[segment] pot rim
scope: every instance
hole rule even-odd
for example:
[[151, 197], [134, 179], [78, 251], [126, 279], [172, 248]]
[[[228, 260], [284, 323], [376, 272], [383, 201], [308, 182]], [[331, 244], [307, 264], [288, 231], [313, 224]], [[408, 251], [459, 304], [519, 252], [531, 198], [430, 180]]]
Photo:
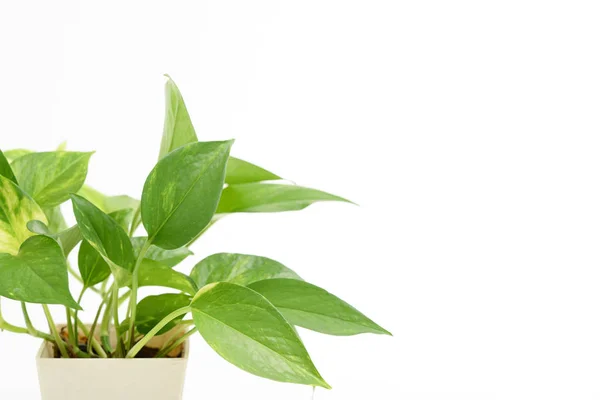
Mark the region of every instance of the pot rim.
[[[36, 354], [35, 360], [53, 360], [63, 362], [73, 362], [77, 361], [81, 362], [86, 361], [108, 361], [113, 362], [117, 361], [138, 362], [159, 362], [163, 361], [176, 362], [187, 362], [189, 355], [190, 342], [188, 337], [181, 345], [182, 349], [181, 353], [179, 357], [146, 358], [56, 358], [50, 355], [53, 354], [52, 343], [46, 340], [43, 340], [39, 350]], [[168, 338], [170, 331], [162, 335], [156, 336], [150, 340], [150, 343], [159, 338], [164, 337]], [[56, 328], [60, 329], [67, 324], [56, 324]], [[86, 324], [89, 329], [90, 324]]]
[[138, 362], [162, 362], [166, 361], [171, 362], [187, 362], [189, 355], [189, 339], [186, 339], [186, 341], [182, 343], [183, 347], [180, 357], [145, 358], [59, 358], [51, 357], [52, 349], [52, 342], [45, 341], [44, 339], [36, 355], [36, 360], [48, 360], [60, 362], [83, 362], [87, 361], [100, 362], [113, 362], [117, 361]]

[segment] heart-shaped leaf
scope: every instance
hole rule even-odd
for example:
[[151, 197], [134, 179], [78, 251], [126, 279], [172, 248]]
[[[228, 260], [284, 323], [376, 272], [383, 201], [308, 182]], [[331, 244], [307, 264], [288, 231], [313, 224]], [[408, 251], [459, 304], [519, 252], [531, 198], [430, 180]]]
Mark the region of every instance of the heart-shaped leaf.
[[71, 195], [74, 213], [79, 227], [83, 237], [100, 255], [106, 261], [121, 287], [128, 284], [134, 261], [132, 246], [128, 236], [115, 220], [103, 212], [87, 200], [80, 196], [76, 195]]
[[174, 249], [182, 247], [195, 237], [210, 222], [215, 211], [223, 188], [226, 164], [233, 141], [222, 142], [199, 142], [186, 145], [172, 152], [159, 161], [146, 180], [143, 191], [141, 207], [142, 219], [151, 243], [165, 249]]
[[13, 182], [13, 183], [18, 184], [17, 180], [9, 163], [9, 162], [2, 151], [0, 149], [0, 176], [5, 176], [3, 177], [7, 178]]
[[9, 253], [15, 255], [18, 253], [20, 245], [28, 238], [34, 234], [27, 229], [26, 223], [32, 220], [39, 220], [47, 224], [47, 220], [42, 210], [23, 190], [6, 177], [0, 175], [0, 253]]
[[288, 279], [269, 279], [250, 284], [248, 287], [266, 297], [285, 317], [292, 324], [326, 334], [346, 336], [363, 333], [390, 334], [389, 332], [378, 325], [347, 303], [328, 292], [316, 286], [303, 281]]
[[252, 212], [275, 212], [301, 210], [316, 202], [325, 201], [333, 201], [350, 202], [340, 197], [317, 190], [293, 185], [253, 183], [238, 185], [231, 185], [224, 189], [221, 198], [217, 211], [217, 213]]
[[166, 74], [167, 79], [165, 86], [165, 114], [163, 135], [160, 149], [159, 160], [178, 148], [187, 144], [197, 142], [198, 140], [187, 109], [180, 91], [174, 81]]
[[230, 185], [235, 184], [240, 184], [274, 180], [278, 180], [283, 179], [278, 176], [258, 166], [246, 161], [234, 157], [230, 157], [227, 164], [225, 183]]
[[0, 254], [0, 295], [15, 300], [32, 303], [53, 304], [61, 304], [76, 309], [80, 309], [69, 290], [66, 260], [58, 243], [52, 238], [45, 236], [33, 236], [26, 240], [22, 245], [17, 255], [5, 254]]
[[295, 330], [283, 317], [276, 308], [262, 296], [254, 291], [245, 287], [229, 283], [217, 283], [206, 286], [198, 292], [191, 305], [193, 318], [197, 329], [211, 347], [226, 360], [246, 371], [256, 375], [278, 381], [303, 384], [330, 388], [318, 372]]
[[258, 281], [275, 278], [282, 278], [301, 279], [297, 274], [277, 261], [264, 257], [250, 255], [231, 253], [219, 253], [210, 256], [204, 259], [194, 266], [190, 274], [190, 276], [199, 288], [214, 282], [228, 282], [240, 285], [246, 285]]
[[186, 275], [156, 261], [148, 259], [144, 259], [141, 263], [138, 274], [138, 283], [139, 287], [148, 286], [156, 286], [172, 288], [187, 293], [192, 294], [196, 293], [197, 288], [194, 282]]
[[[139, 333], [146, 334], [160, 322], [165, 317], [175, 310], [188, 306], [191, 300], [191, 296], [184, 294], [173, 294], [169, 293], [159, 295], [149, 296], [140, 301], [137, 306], [136, 317], [136, 322], [135, 327]], [[184, 318], [183, 314], [170, 322], [156, 334], [159, 335], [166, 333], [175, 326], [177, 322]]]
[[15, 160], [12, 165], [13, 169], [21, 187], [42, 207], [51, 207], [59, 205], [68, 199], [70, 194], [76, 192], [82, 187], [87, 174], [89, 159], [93, 153], [87, 153], [59, 151], [55, 152], [44, 152], [27, 154]]
[[[153, 245], [151, 245], [148, 249], [145, 255], [145, 258], [153, 260], [172, 268], [194, 253], [189, 248], [183, 247], [172, 250], [166, 250]], [[144, 237], [135, 237], [131, 239], [134, 251], [134, 257], [137, 258], [142, 247], [148, 238]]]

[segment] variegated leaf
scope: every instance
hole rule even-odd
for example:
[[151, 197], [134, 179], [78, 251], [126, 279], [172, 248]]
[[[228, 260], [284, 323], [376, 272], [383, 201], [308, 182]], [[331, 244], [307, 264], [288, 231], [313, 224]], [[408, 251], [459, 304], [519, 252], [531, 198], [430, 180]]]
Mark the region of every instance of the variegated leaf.
[[5, 177], [9, 179], [16, 184], [18, 184], [18, 183], [10, 165], [9, 162], [2, 151], [0, 149], [0, 175]]
[[15, 255], [18, 253], [20, 245], [28, 238], [34, 234], [27, 229], [27, 223], [32, 220], [38, 220], [47, 224], [47, 220], [45, 215], [40, 206], [20, 188], [7, 178], [0, 176], [0, 253], [9, 253]]
[[198, 139], [182, 96], [175, 82], [166, 74], [167, 80], [165, 87], [165, 113], [164, 128], [159, 157], [161, 159], [174, 150], [184, 145], [198, 141]]
[[93, 153], [87, 153], [58, 151], [56, 152], [45, 152], [28, 154], [17, 159], [12, 163], [12, 167], [23, 190], [36, 200], [39, 205], [45, 208], [57, 206], [67, 200], [70, 194], [78, 191], [84, 183], [87, 173], [89, 159]]

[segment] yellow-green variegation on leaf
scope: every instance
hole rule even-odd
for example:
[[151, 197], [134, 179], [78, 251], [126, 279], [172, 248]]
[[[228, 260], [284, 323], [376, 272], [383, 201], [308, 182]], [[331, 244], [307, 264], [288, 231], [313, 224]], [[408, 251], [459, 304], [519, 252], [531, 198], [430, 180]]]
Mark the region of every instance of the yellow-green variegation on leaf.
[[12, 162], [18, 158], [19, 158], [27, 154], [33, 153], [31, 152], [33, 151], [26, 149], [11, 149], [13, 150], [8, 150], [4, 152], [5, 157], [6, 157], [9, 162]]
[[18, 184], [17, 180], [9, 163], [9, 162], [2, 151], [0, 149], [0, 176], [3, 176], [7, 178], [13, 182], [13, 183]]
[[32, 220], [39, 220], [47, 225], [47, 220], [45, 214], [36, 202], [19, 187], [6, 177], [0, 175], [0, 253], [9, 253], [15, 255], [17, 254], [22, 243], [34, 234], [28, 230], [27, 223]]
[[149, 242], [161, 248], [170, 250], [180, 248], [188, 243], [209, 224], [215, 212], [223, 188], [226, 164], [233, 140], [216, 142], [199, 142], [186, 145], [170, 153], [159, 161], [148, 176], [144, 185], [141, 204], [141, 212], [143, 224], [148, 234]]
[[48, 208], [56, 206], [66, 201], [71, 193], [75, 193], [81, 189], [87, 175], [88, 165], [92, 153], [57, 151], [50, 152], [31, 153], [18, 158], [12, 163], [12, 167], [21, 188], [33, 198], [41, 207]]

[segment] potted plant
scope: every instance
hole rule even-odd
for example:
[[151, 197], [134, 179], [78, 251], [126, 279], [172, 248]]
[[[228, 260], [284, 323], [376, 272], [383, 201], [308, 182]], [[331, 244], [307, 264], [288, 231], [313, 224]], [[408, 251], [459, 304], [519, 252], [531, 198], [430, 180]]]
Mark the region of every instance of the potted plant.
[[[0, 329], [39, 338], [44, 340], [37, 360], [42, 399], [181, 399], [189, 336], [198, 333], [225, 360], [253, 374], [272, 380], [331, 388], [314, 365], [294, 326], [334, 335], [353, 335], [361, 333], [390, 334], [357, 310], [330, 293], [306, 281], [289, 268], [267, 257], [241, 254], [214, 254], [197, 263], [188, 276], [172, 268], [193, 253], [188, 248], [218, 220], [233, 213], [298, 211], [317, 201], [348, 201], [331, 194], [283, 182], [280, 177], [254, 164], [229, 156], [233, 141], [199, 142], [182, 97], [174, 81], [167, 77], [164, 131], [157, 164], [149, 174], [139, 200], [126, 196], [106, 196], [84, 184], [91, 153], [66, 151], [36, 152], [24, 150], [0, 151], [0, 296], [20, 302], [24, 319], [21, 327], [5, 321], [0, 311]], [[83, 324], [78, 315], [84, 294], [98, 295], [99, 303], [94, 320]], [[42, 306], [50, 330], [46, 333], [32, 324], [27, 309]], [[138, 289], [143, 286], [167, 287], [170, 292], [138, 299]], [[64, 305], [67, 323], [57, 326], [48, 305]], [[59, 206], [70, 201], [77, 224], [68, 228]], [[75, 299], [69, 290], [69, 274], [84, 286]], [[77, 270], [69, 265], [69, 256], [78, 245]], [[142, 225], [146, 233], [138, 234]]]

